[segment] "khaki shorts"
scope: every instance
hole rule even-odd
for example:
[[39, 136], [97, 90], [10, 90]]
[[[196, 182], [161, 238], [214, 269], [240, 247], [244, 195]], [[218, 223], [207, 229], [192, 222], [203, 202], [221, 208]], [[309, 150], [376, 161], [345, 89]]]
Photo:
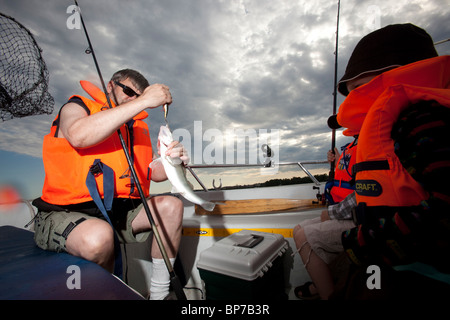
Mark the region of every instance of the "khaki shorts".
[[[37, 214], [35, 222], [35, 233], [34, 238], [37, 246], [45, 250], [60, 252], [66, 252], [66, 240], [71, 231], [78, 225], [89, 219], [101, 219], [107, 221], [102, 217], [89, 215], [89, 214], [73, 211], [54, 211], [48, 212], [42, 211]], [[124, 214], [119, 218], [112, 218], [111, 221], [121, 243], [129, 243], [142, 242], [147, 239], [151, 231], [140, 233], [134, 236], [132, 229], [131, 224], [144, 205], [140, 205]]]
[[355, 227], [353, 220], [327, 220], [322, 222], [320, 217], [312, 219], [299, 223], [303, 229], [307, 240], [312, 249], [325, 263], [329, 264], [340, 255], [344, 250], [341, 240], [341, 233], [354, 227]]

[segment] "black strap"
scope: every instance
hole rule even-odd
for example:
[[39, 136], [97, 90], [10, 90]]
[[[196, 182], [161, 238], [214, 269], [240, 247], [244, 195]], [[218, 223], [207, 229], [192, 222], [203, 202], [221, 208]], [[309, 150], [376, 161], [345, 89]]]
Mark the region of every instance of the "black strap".
[[58, 137], [59, 131], [60, 121], [60, 117], [62, 109], [69, 103], [75, 103], [82, 107], [87, 113], [89, 116], [90, 114], [90, 110], [79, 96], [75, 96], [68, 100], [68, 102], [63, 105], [60, 109], [58, 115], [58, 117], [53, 121], [52, 126], [56, 126], [58, 128], [56, 128], [54, 137]]
[[389, 170], [390, 168], [389, 164], [387, 160], [379, 160], [377, 161], [367, 161], [356, 163], [352, 168], [353, 175], [354, 175], [359, 172], [363, 171], [384, 170]]

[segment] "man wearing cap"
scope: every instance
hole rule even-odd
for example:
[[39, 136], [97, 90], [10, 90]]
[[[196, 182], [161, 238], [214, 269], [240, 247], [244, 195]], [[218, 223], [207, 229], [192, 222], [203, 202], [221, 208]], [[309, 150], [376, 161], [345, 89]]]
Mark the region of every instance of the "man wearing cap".
[[[336, 121], [346, 129], [344, 133], [359, 131], [359, 142], [354, 173], [356, 206], [353, 216], [357, 227], [343, 233], [342, 241], [346, 254], [355, 265], [366, 267], [370, 265], [387, 266], [385, 275], [392, 271], [392, 267], [409, 265], [418, 262], [437, 268], [440, 272], [449, 273], [448, 253], [450, 248], [450, 192], [447, 184], [450, 177], [450, 146], [448, 136], [450, 125], [450, 56], [437, 56], [431, 37], [422, 29], [410, 24], [399, 24], [385, 27], [365, 36], [356, 46], [348, 63], [345, 74], [339, 82], [338, 89], [347, 98], [340, 106]], [[442, 288], [441, 283], [432, 283], [433, 288]], [[406, 294], [417, 293], [410, 289]]]

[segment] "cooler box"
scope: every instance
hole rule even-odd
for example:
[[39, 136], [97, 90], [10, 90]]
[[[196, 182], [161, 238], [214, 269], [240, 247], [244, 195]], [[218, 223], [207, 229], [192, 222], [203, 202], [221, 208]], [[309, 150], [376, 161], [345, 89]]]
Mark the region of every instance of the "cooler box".
[[242, 230], [219, 241], [209, 248], [201, 252], [197, 266], [201, 277], [205, 284], [206, 300], [255, 300], [259, 299], [270, 300], [281, 300], [288, 299], [285, 290], [284, 271], [282, 257], [288, 246], [282, 235], [248, 230]]

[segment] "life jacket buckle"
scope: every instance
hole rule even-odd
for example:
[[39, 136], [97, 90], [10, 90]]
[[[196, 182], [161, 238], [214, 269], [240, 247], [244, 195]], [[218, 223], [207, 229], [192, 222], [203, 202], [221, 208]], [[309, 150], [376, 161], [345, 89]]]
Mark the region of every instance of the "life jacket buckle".
[[97, 176], [103, 173], [102, 165], [101, 162], [97, 162], [90, 166], [89, 171], [95, 176]]

